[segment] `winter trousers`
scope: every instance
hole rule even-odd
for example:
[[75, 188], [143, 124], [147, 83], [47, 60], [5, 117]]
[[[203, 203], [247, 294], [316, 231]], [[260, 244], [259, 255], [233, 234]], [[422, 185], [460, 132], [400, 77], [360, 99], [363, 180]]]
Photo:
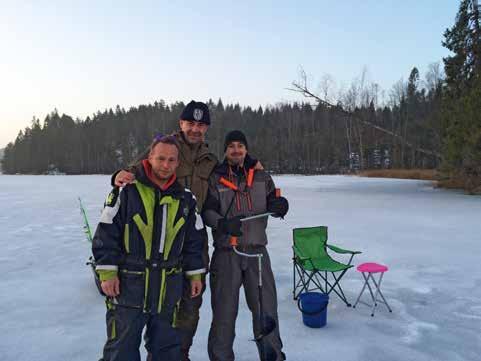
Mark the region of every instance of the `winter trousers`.
[[[214, 361], [234, 361], [233, 344], [235, 336], [235, 324], [238, 311], [240, 286], [243, 286], [248, 307], [252, 314], [254, 336], [260, 335], [259, 325], [258, 262], [257, 258], [248, 258], [235, 254], [232, 249], [216, 249], [213, 254], [210, 271], [211, 304], [213, 313], [213, 318], [209, 335], [208, 344], [209, 360]], [[276, 322], [277, 326], [272, 333], [264, 337], [265, 342], [269, 344], [276, 352], [278, 361], [285, 360], [282, 351], [282, 343], [280, 337], [277, 310], [277, 300], [275, 283], [271, 267], [269, 256], [265, 247], [259, 247], [245, 252], [246, 253], [262, 253], [262, 271], [264, 314], [271, 316]]]
[[[190, 283], [186, 278], [184, 281], [183, 293], [177, 318], [177, 326], [181, 334], [181, 361], [189, 361], [189, 352], [193, 343], [193, 339], [196, 333], [200, 316], [199, 317], [203, 294], [206, 288], [206, 279], [204, 273], [202, 276], [202, 282], [203, 286], [202, 293], [198, 296], [194, 298], [190, 297], [191, 292]], [[205, 266], [209, 264], [208, 243], [207, 233], [205, 233], [205, 241], [203, 251], [203, 258]]]
[[108, 306], [106, 318], [107, 324], [107, 333], [108, 339], [104, 347], [103, 354], [103, 361], [140, 361], [141, 358], [139, 349], [142, 337], [142, 331], [146, 325], [145, 340], [145, 347], [149, 352], [152, 361], [180, 361], [180, 335], [178, 330], [172, 326], [173, 315], [166, 316], [162, 314], [157, 314], [153, 315], [141, 312], [143, 310], [116, 306]]
[[189, 360], [189, 351], [193, 343], [193, 339], [195, 335], [198, 326], [200, 309], [202, 304], [202, 297], [206, 287], [206, 282], [205, 275], [202, 275], [202, 282], [203, 286], [202, 293], [198, 296], [192, 299], [190, 296], [191, 291], [190, 287], [190, 283], [187, 279], [184, 283], [183, 295], [180, 304], [177, 320], [177, 326], [181, 335], [181, 354], [182, 356], [181, 361], [185, 361]]

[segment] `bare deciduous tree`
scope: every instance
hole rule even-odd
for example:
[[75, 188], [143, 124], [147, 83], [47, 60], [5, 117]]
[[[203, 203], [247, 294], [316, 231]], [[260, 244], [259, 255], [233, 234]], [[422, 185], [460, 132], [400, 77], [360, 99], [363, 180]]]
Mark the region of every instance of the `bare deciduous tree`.
[[[362, 75], [358, 81], [353, 82], [341, 101], [334, 105], [317, 94], [312, 90], [308, 83], [308, 78], [305, 70], [301, 67], [299, 73], [298, 80], [292, 82], [291, 87], [286, 89], [299, 93], [306, 98], [314, 101], [328, 109], [334, 109], [346, 116], [346, 131], [349, 149], [351, 146], [351, 134], [352, 136], [351, 123], [353, 122], [357, 124], [358, 135], [362, 142], [362, 131], [361, 124], [390, 136], [394, 139], [400, 141], [403, 146], [410, 148], [414, 151], [439, 159], [441, 158], [440, 153], [436, 151], [422, 148], [413, 144], [405, 139], [402, 134], [398, 133], [394, 128], [391, 130], [376, 124], [371, 120], [362, 118], [353, 114], [356, 107], [362, 101], [368, 104], [374, 99], [372, 89], [375, 94], [378, 90], [378, 86], [372, 86], [370, 91], [365, 86], [367, 75], [367, 69], [363, 69]], [[395, 84], [391, 93], [391, 102], [398, 103], [401, 98], [406, 95], [406, 86], [402, 80]]]

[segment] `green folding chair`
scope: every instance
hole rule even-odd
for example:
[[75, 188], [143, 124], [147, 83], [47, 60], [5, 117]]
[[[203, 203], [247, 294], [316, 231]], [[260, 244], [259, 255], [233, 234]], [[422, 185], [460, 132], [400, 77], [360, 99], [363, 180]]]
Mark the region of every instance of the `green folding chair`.
[[[342, 249], [338, 247], [327, 244], [327, 226], [316, 226], [318, 227], [299, 228], [293, 229], [293, 268], [294, 278], [293, 297], [296, 301], [301, 293], [317, 290], [329, 294], [333, 291], [349, 308], [351, 305], [346, 298], [340, 284], [340, 281], [349, 268], [353, 267], [352, 262], [354, 255], [362, 253], [361, 252]], [[348, 264], [339, 262], [331, 258], [327, 251], [327, 249], [339, 254], [351, 255]], [[329, 274], [331, 274], [331, 279], [327, 279]]]

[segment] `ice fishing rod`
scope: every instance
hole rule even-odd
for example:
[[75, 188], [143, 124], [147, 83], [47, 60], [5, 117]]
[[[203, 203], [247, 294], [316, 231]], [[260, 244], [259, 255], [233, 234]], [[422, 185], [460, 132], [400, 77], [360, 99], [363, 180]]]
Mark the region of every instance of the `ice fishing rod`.
[[[238, 244], [238, 240], [237, 236], [231, 236], [230, 239], [230, 244], [233, 248], [234, 252], [238, 254], [239, 255], [252, 258], [259, 258], [259, 262], [261, 262], [261, 258], [264, 256], [260, 253], [261, 254], [249, 254], [242, 252], [237, 249]], [[256, 219], [261, 218], [267, 217], [273, 214], [272, 212], [268, 212], [260, 214], [251, 216], [250, 216], [240, 219], [240, 222], [244, 222]], [[262, 279], [260, 281], [262, 284]]]
[[249, 221], [254, 219], [266, 217], [275, 214], [271, 212], [265, 212], [267, 213], [257, 214], [259, 215], [248, 216], [239, 220], [242, 222]]
[[[88, 242], [93, 243], [93, 238], [86, 211], [83, 205], [82, 201], [80, 197], [78, 197], [79, 202], [80, 210], [84, 223], [83, 228], [86, 238]], [[101, 282], [99, 276], [96, 271], [96, 262], [92, 254], [87, 261], [86, 265], [90, 266], [92, 272], [94, 277], [95, 284], [99, 292], [103, 296], [105, 296], [101, 288]]]
[[80, 212], [82, 216], [84, 224], [83, 228], [87, 239], [91, 244], [93, 240], [91, 229], [88, 220], [87, 216], [86, 211], [82, 203], [82, 201], [80, 197], [78, 197], [80, 209]]
[[[264, 313], [264, 308], [262, 290], [263, 285], [262, 278], [262, 260], [264, 256], [263, 253], [259, 253], [249, 254], [238, 250], [238, 240], [236, 236], [231, 236], [230, 243], [235, 253], [242, 257], [257, 258], [258, 268], [258, 292], [260, 333], [254, 340], [259, 347], [261, 361], [272, 361], [276, 360], [277, 356], [275, 351], [271, 345], [267, 343], [264, 337], [272, 333], [277, 326], [276, 321], [271, 316]], [[241, 222], [245, 222], [256, 219], [267, 217], [273, 214], [272, 212], [267, 212], [261, 214], [250, 216], [240, 219]]]

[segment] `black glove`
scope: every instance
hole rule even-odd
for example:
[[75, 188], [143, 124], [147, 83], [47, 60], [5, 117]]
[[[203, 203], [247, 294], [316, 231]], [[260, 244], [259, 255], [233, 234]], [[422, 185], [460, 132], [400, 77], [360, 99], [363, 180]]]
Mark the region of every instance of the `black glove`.
[[224, 218], [218, 220], [217, 227], [217, 229], [221, 231], [223, 233], [228, 234], [234, 236], [242, 236], [241, 225], [242, 225], [240, 219], [245, 217], [243, 216], [237, 216], [228, 219]]
[[287, 199], [283, 197], [275, 197], [277, 198], [272, 198], [268, 200], [267, 208], [268, 212], [272, 212], [274, 217], [283, 217], [287, 214], [289, 207], [289, 205]]

